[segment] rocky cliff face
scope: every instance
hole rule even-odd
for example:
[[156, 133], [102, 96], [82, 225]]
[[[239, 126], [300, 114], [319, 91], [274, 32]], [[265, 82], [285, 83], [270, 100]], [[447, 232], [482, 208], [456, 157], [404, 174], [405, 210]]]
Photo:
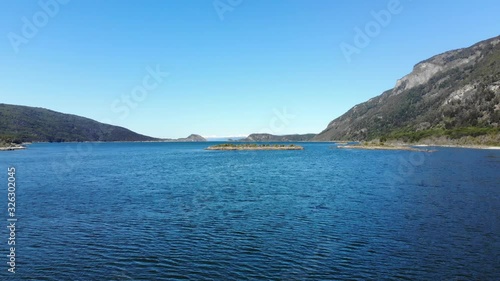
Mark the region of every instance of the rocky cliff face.
[[433, 57], [417, 64], [411, 73], [397, 81], [395, 87], [368, 101], [355, 106], [346, 113], [331, 122], [326, 129], [313, 139], [317, 141], [344, 140], [366, 140], [405, 133], [409, 133], [430, 130], [458, 130], [471, 127], [484, 128], [498, 128], [500, 121], [500, 36], [476, 44], [468, 48], [450, 51]]

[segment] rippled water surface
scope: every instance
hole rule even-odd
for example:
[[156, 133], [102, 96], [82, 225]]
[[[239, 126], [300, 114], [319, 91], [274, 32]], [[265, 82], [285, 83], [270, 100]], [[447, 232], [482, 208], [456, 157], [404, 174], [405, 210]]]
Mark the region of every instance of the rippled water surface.
[[[332, 149], [332, 144], [304, 144], [305, 151], [205, 151], [206, 143], [104, 143], [98, 144], [36, 144], [23, 151], [0, 153], [0, 183], [6, 224], [7, 194], [7, 167], [12, 164], [17, 170], [17, 213], [16, 278], [7, 272], [6, 257], [2, 258], [1, 280], [500, 280], [500, 151], [442, 148], [432, 154], [403, 151], [372, 151]], [[7, 229], [2, 227], [1, 253], [7, 254]]]

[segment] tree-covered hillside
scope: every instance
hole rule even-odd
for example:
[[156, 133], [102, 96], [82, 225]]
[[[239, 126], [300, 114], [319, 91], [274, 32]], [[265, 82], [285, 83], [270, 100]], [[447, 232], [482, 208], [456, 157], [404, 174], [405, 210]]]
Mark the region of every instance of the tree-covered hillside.
[[152, 141], [157, 139], [147, 136], [141, 135], [124, 128], [105, 124], [86, 118], [57, 112], [41, 108], [3, 104], [0, 104], [0, 142], [8, 143], [35, 142], [62, 142], [85, 141]]

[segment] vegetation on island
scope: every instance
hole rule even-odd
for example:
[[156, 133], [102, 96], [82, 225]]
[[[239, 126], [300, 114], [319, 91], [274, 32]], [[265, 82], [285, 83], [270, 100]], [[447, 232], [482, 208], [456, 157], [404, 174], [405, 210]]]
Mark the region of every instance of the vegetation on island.
[[0, 148], [9, 147], [10, 145], [11, 144], [0, 140]]
[[25, 149], [26, 148], [19, 143], [15, 143], [9, 142], [2, 140], [0, 140], [0, 151], [11, 150]]
[[254, 143], [248, 144], [243, 144], [223, 143], [225, 144], [220, 144], [208, 147], [207, 150], [303, 150], [303, 148], [304, 147], [293, 144], [288, 145], [280, 144], [258, 144]]

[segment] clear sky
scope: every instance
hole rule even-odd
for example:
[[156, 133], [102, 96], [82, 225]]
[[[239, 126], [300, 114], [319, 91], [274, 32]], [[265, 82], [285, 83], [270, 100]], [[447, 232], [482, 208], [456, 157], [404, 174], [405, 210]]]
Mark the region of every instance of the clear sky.
[[238, 136], [256, 132], [287, 133], [319, 133], [332, 120], [354, 106], [393, 87], [398, 79], [410, 72], [416, 63], [444, 51], [464, 47], [500, 34], [500, 0], [463, 1], [371, 0], [336, 1], [332, 0], [180, 0], [148, 1], [106, 0], [57, 0], [24, 1], [6, 0], [0, 2], [0, 103], [35, 106], [78, 115], [125, 127], [140, 133], [157, 137], [184, 137], [192, 133], [208, 136]]

